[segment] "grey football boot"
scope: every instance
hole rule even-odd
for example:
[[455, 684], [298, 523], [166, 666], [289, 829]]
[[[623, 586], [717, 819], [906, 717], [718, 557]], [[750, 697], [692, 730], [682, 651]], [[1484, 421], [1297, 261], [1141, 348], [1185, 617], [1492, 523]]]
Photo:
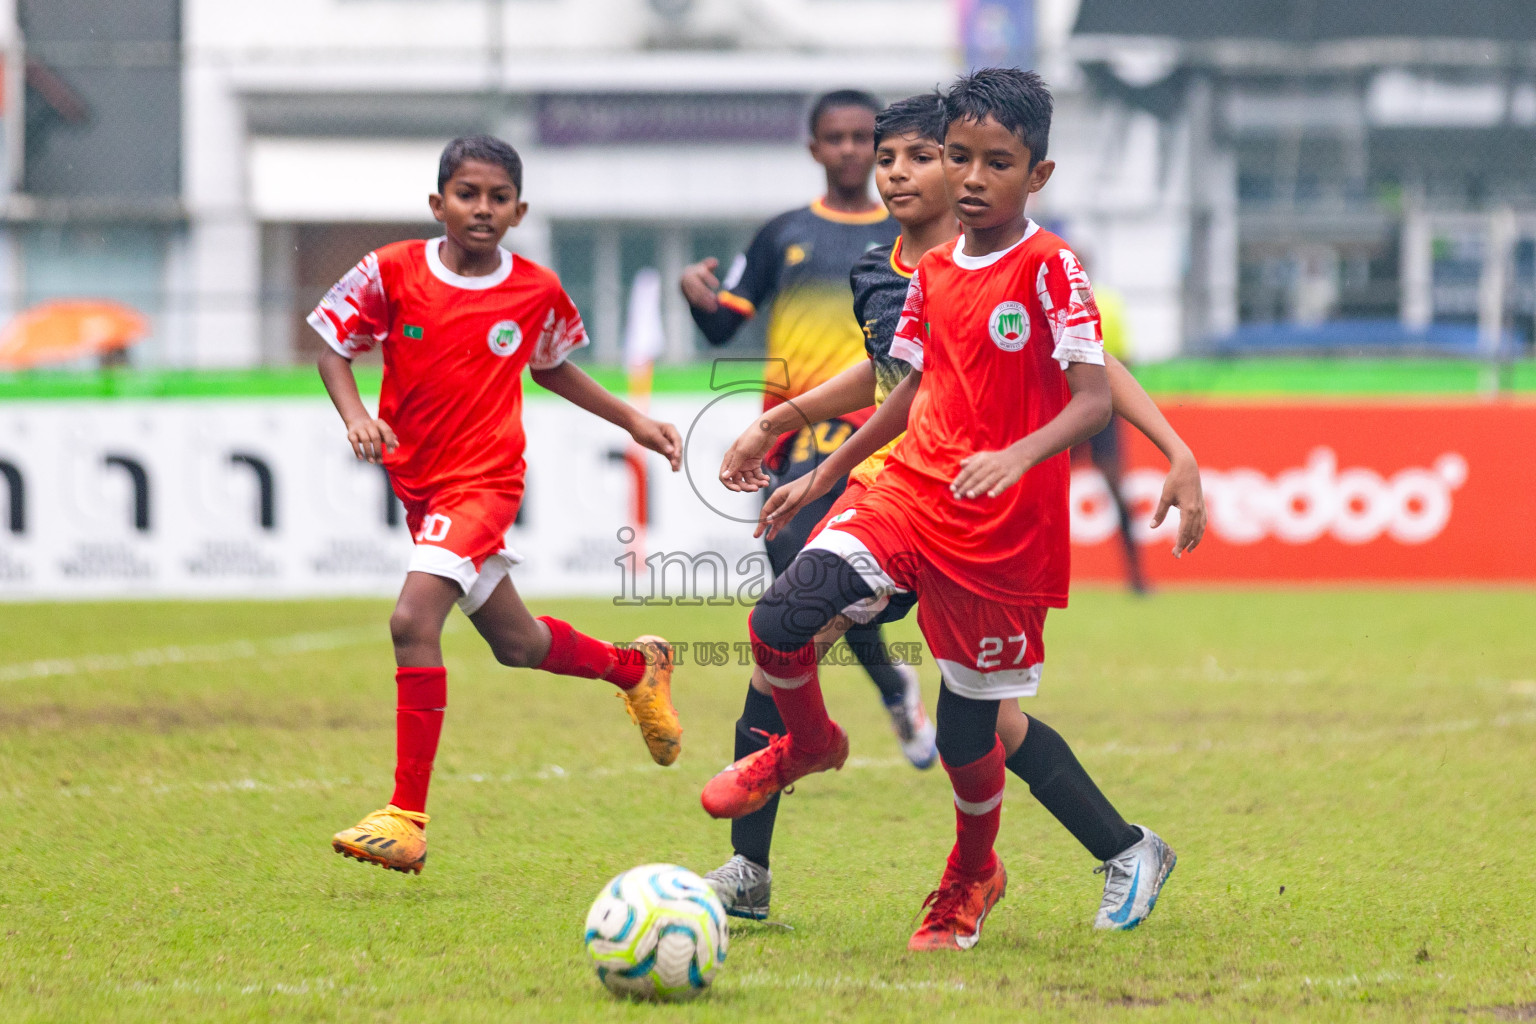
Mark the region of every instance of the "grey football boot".
[[1094, 928], [1106, 930], [1131, 930], [1151, 914], [1162, 888], [1177, 863], [1176, 854], [1160, 837], [1145, 827], [1137, 826], [1143, 834], [1141, 840], [1095, 869], [1095, 873], [1104, 873], [1106, 878], [1102, 902], [1094, 921]]
[[771, 871], [738, 854], [718, 868], [707, 873], [704, 878], [718, 896], [726, 912], [731, 916], [753, 920], [763, 920], [768, 917], [771, 888]]

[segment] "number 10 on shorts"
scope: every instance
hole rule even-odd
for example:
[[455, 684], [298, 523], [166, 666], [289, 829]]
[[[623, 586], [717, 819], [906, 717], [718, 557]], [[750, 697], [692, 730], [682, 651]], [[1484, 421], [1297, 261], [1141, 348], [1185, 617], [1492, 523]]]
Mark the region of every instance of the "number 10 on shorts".
[[423, 518], [421, 528], [414, 539], [419, 543], [436, 543], [444, 540], [447, 536], [452, 524], [450, 517], [437, 513], [432, 513]]

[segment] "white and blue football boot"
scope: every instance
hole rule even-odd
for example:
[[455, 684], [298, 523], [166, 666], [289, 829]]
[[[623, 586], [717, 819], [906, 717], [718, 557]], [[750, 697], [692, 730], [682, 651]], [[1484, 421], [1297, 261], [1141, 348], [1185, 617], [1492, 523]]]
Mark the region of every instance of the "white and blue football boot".
[[1131, 930], [1151, 914], [1162, 888], [1177, 863], [1176, 854], [1160, 837], [1145, 827], [1137, 826], [1143, 834], [1143, 839], [1094, 870], [1106, 875], [1103, 897], [1093, 927], [1103, 930]]
[[904, 698], [899, 704], [887, 706], [893, 730], [905, 756], [914, 767], [924, 771], [937, 763], [936, 729], [924, 710], [918, 673], [912, 666], [899, 661], [892, 664], [904, 681]]

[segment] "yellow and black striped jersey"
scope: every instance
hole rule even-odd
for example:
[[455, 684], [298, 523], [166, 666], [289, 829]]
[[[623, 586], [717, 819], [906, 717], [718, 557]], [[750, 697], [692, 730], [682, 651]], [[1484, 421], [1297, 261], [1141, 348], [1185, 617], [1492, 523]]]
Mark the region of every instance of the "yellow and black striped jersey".
[[[831, 210], [818, 200], [810, 206], [786, 212], [765, 223], [744, 253], [738, 256], [723, 281], [717, 312], [691, 311], [697, 324], [712, 344], [725, 344], [745, 320], [767, 311], [766, 342], [768, 360], [782, 360], [788, 378], [783, 397], [793, 398], [817, 386], [864, 358], [864, 332], [852, 313], [849, 275], [855, 263], [871, 249], [893, 243], [901, 229], [883, 207], [864, 213], [852, 214]], [[782, 374], [771, 370], [768, 380], [780, 383]], [[777, 395], [769, 395], [769, 405], [777, 401]]]
[[[911, 369], [909, 364], [891, 354], [892, 341], [902, 313], [913, 270], [901, 258], [901, 241], [899, 237], [894, 243], [870, 250], [856, 262], [850, 274], [854, 314], [862, 329], [866, 353], [875, 371], [875, 405], [880, 406]], [[850, 472], [850, 478], [871, 485], [903, 434], [892, 440]]]

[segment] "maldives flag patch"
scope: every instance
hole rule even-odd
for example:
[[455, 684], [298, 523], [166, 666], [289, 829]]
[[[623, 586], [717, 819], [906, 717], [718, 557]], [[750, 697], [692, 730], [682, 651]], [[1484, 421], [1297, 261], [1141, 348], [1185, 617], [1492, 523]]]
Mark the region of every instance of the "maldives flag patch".
[[421, 340], [424, 336], [424, 331], [421, 326], [409, 325], [403, 326], [403, 334], [405, 338], [415, 340]]

